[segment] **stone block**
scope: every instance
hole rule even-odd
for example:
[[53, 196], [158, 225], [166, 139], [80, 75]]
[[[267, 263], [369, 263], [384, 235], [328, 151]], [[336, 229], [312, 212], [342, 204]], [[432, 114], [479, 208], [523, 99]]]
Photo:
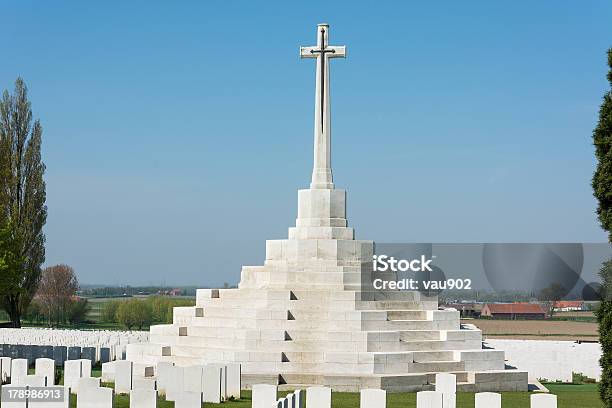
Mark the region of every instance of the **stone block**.
[[360, 392], [360, 408], [386, 408], [386, 391], [379, 389], [362, 389]]
[[130, 394], [130, 408], [157, 408], [157, 391], [149, 389], [134, 389]]
[[557, 408], [557, 396], [550, 394], [533, 394], [530, 398], [530, 403], [531, 408]]
[[422, 391], [417, 393], [417, 408], [443, 408], [443, 397], [442, 393], [434, 391]]
[[89, 389], [89, 392], [79, 393], [77, 396], [77, 408], [113, 408], [114, 393], [111, 388], [103, 388], [95, 388]]
[[265, 384], [255, 384], [252, 388], [252, 408], [268, 408], [273, 406], [277, 400], [277, 386], [273, 385]]
[[46, 382], [47, 386], [51, 386], [55, 385], [55, 364], [54, 360], [46, 358], [38, 358], [35, 362], [35, 374], [38, 376], [42, 376], [46, 378]]
[[132, 383], [132, 372], [133, 366], [132, 362], [123, 360], [115, 361], [115, 392], [118, 394], [127, 394], [131, 391]]
[[327, 387], [309, 387], [306, 391], [306, 408], [331, 408], [331, 388]]
[[475, 393], [475, 408], [502, 408], [501, 401], [501, 394], [489, 392], [482, 393]]
[[56, 367], [62, 367], [67, 359], [67, 347], [63, 346], [54, 346], [53, 349], [53, 358], [55, 362]]

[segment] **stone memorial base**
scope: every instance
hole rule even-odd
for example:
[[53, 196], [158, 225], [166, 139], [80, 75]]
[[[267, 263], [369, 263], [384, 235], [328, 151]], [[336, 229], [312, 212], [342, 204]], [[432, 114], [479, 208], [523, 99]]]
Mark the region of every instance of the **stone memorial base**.
[[355, 391], [366, 388], [377, 388], [393, 391], [434, 390], [435, 373], [452, 373], [457, 375], [457, 391], [527, 391], [527, 373], [505, 369], [504, 351], [483, 349], [481, 331], [471, 325], [460, 325], [459, 312], [453, 309], [439, 310], [437, 298], [414, 291], [374, 291], [371, 285], [374, 242], [354, 239], [354, 230], [346, 225], [346, 192], [334, 189], [299, 190], [297, 226], [289, 229], [289, 240], [267, 240], [265, 265], [243, 267], [239, 289], [202, 289], [197, 292], [196, 307], [175, 307], [173, 324], [152, 326], [149, 343], [127, 345], [127, 359], [140, 364], [173, 363], [180, 366], [235, 362], [242, 363], [242, 386], [262, 383], [301, 388], [305, 386], [324, 385], [339, 391]]

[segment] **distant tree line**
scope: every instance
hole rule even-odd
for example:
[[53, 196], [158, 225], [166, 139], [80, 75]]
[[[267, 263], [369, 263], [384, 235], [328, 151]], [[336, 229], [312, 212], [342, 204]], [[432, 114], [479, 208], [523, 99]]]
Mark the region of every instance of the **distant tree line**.
[[[79, 292], [82, 295], [92, 297], [110, 297], [133, 296], [143, 294], [149, 295], [162, 294], [175, 288], [176, 287], [158, 286], [131, 286], [117, 286], [95, 287], [82, 287]], [[197, 288], [195, 287], [178, 287], [184, 296], [195, 296]]]
[[173, 314], [172, 307], [189, 306], [194, 306], [195, 300], [169, 297], [165, 296], [150, 296], [145, 298], [135, 298], [128, 300], [114, 300], [104, 303], [102, 310], [102, 320], [107, 323], [117, 323], [122, 325], [129, 330], [136, 329], [141, 330], [154, 323], [172, 323]]

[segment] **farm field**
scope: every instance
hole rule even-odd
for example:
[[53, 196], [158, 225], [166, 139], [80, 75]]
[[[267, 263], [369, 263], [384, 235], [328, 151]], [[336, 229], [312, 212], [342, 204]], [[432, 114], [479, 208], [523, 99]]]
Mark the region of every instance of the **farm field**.
[[462, 320], [462, 323], [474, 324], [483, 331], [483, 337], [488, 337], [500, 339], [524, 339], [537, 340], [598, 341], [598, 328], [597, 323], [591, 322], [564, 320], [499, 320], [477, 319], [471, 319], [469, 320]]

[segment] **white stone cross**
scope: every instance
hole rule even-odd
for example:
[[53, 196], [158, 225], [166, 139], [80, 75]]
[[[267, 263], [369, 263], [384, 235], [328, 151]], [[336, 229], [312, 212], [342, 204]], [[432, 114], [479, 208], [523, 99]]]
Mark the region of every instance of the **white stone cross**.
[[300, 58], [316, 58], [317, 62], [316, 69], [315, 123], [314, 136], [314, 160], [311, 189], [333, 189], [333, 180], [331, 168], [331, 135], [330, 112], [329, 71], [329, 58], [346, 58], [346, 46], [328, 46], [328, 38], [329, 24], [319, 24], [317, 28], [317, 46], [300, 47]]

